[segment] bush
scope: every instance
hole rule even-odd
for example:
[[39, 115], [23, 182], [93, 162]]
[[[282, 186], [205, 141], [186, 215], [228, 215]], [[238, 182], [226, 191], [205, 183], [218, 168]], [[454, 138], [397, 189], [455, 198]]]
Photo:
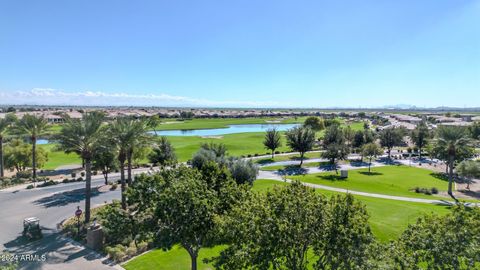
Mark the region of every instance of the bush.
[[46, 181], [43, 183], [38, 185], [38, 187], [45, 187], [55, 185], [58, 183], [52, 180], [48, 180], [50, 181]]
[[137, 248], [134, 243], [133, 241], [126, 250], [126, 254], [128, 257], [132, 257], [136, 255], [138, 251], [137, 252]]
[[33, 189], [34, 188], [33, 184], [31, 184], [27, 186], [26, 189]]
[[415, 191], [416, 193], [420, 193], [421, 191], [419, 187], [415, 187]]
[[254, 156], [257, 157], [260, 155], [257, 153], [255, 153]]
[[91, 173], [95, 176], [98, 175], [98, 171], [94, 171]]
[[110, 258], [116, 262], [120, 262], [126, 259], [127, 256], [125, 247], [119, 244], [113, 247], [106, 247], [106, 251]]
[[144, 241], [139, 243], [138, 242], [137, 247], [138, 253], [142, 253], [148, 250], [148, 243]]
[[32, 173], [31, 173], [27, 171], [20, 171], [16, 173], [16, 177], [18, 178], [27, 179], [32, 177]]
[[273, 153], [277, 154], [280, 154], [280, 151], [276, 151]]
[[250, 154], [248, 154], [247, 157], [250, 158], [253, 156]]
[[76, 172], [72, 172], [71, 175], [72, 178], [76, 178]]
[[83, 171], [80, 173], [81, 177], [85, 177], [85, 172]]
[[66, 178], [62, 180], [62, 183], [68, 183], [71, 181], [67, 178]]
[[118, 185], [117, 183], [112, 183], [114, 184], [111, 184], [110, 190], [112, 190], [112, 191], [117, 189]]
[[79, 178], [78, 177], [76, 181], [81, 182], [79, 181], [83, 181], [83, 179], [84, 178], [80, 177]]
[[434, 194], [438, 194], [439, 192], [437, 188], [436, 187], [432, 187], [431, 189], [431, 193]]

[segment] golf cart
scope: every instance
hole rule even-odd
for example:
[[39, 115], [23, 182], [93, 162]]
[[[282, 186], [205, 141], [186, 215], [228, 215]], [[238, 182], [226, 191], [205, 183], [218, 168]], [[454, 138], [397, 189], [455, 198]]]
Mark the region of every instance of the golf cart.
[[32, 217], [24, 219], [23, 224], [23, 231], [22, 235], [28, 239], [29, 240], [34, 240], [39, 239], [43, 237], [40, 226], [38, 217]]

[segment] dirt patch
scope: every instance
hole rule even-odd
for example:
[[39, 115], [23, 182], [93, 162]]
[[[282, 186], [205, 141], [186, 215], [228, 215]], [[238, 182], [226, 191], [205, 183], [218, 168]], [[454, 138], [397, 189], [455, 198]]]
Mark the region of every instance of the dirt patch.
[[223, 136], [217, 136], [211, 135], [213, 136], [201, 136], [201, 138], [208, 139], [223, 139]]

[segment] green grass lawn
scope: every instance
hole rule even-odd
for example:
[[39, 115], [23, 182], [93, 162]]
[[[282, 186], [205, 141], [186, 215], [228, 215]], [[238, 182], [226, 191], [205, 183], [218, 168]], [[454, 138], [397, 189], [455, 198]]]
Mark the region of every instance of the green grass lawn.
[[[432, 213], [443, 215], [449, 212], [448, 207], [429, 204], [415, 203], [373, 198], [361, 196], [355, 196], [355, 198], [363, 202], [366, 206], [367, 210], [370, 215], [369, 223], [375, 236], [382, 241], [388, 241], [397, 238], [409, 223], [415, 222], [417, 218], [425, 214]], [[190, 258], [187, 252], [182, 248], [177, 246], [169, 251], [155, 250], [133, 259], [122, 266], [128, 270], [140, 270], [155, 269], [164, 270], [189, 269], [190, 263]], [[201, 261], [205, 258], [213, 257], [218, 255], [222, 248], [221, 245], [213, 248], [203, 248], [200, 252], [198, 269], [205, 270], [213, 269], [212, 265], [206, 265]], [[288, 183], [272, 180], [257, 180], [254, 184], [253, 189], [260, 192], [265, 192], [275, 186], [281, 186], [288, 185]], [[316, 189], [316, 191], [327, 196], [339, 193], [329, 191]]]
[[60, 166], [66, 165], [77, 164], [81, 164], [81, 160], [79, 156], [77, 154], [73, 153], [67, 154], [62, 151], [56, 151], [55, 146], [54, 144], [47, 144], [43, 145], [39, 145], [38, 147], [40, 147], [44, 149], [48, 152], [48, 160], [46, 164], [41, 169], [49, 170], [53, 170]]
[[448, 186], [448, 182], [435, 177], [432, 171], [423, 169], [405, 166], [386, 166], [382, 167], [372, 168], [372, 173], [368, 174], [368, 169], [349, 170], [349, 178], [345, 179], [341, 178], [333, 172], [296, 176], [292, 176], [291, 179], [296, 179], [300, 181], [305, 182], [347, 189], [354, 191], [359, 191], [382, 194], [398, 196], [422, 198], [444, 198], [439, 196], [422, 194], [413, 192], [414, 187], [429, 188], [435, 187], [440, 191], [446, 191]]
[[[254, 159], [254, 162], [260, 164], [267, 164], [269, 163], [283, 161], [300, 160], [300, 156], [297, 154], [287, 154], [285, 155], [275, 155], [273, 159], [271, 157]], [[313, 158], [320, 158], [320, 153], [318, 152], [307, 152], [304, 157], [304, 161], [305, 160]]]

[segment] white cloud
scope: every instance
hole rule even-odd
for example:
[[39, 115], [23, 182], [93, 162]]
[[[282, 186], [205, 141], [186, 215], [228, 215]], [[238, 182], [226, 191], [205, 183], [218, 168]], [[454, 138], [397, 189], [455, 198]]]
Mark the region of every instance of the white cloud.
[[278, 107], [279, 103], [273, 102], [241, 101], [219, 101], [215, 100], [201, 99], [165, 94], [115, 93], [110, 93], [99, 91], [82, 91], [72, 92], [61, 90], [46, 88], [35, 88], [28, 91], [0, 91], [0, 104], [5, 105], [66, 105], [89, 106], [185, 106], [208, 107]]

